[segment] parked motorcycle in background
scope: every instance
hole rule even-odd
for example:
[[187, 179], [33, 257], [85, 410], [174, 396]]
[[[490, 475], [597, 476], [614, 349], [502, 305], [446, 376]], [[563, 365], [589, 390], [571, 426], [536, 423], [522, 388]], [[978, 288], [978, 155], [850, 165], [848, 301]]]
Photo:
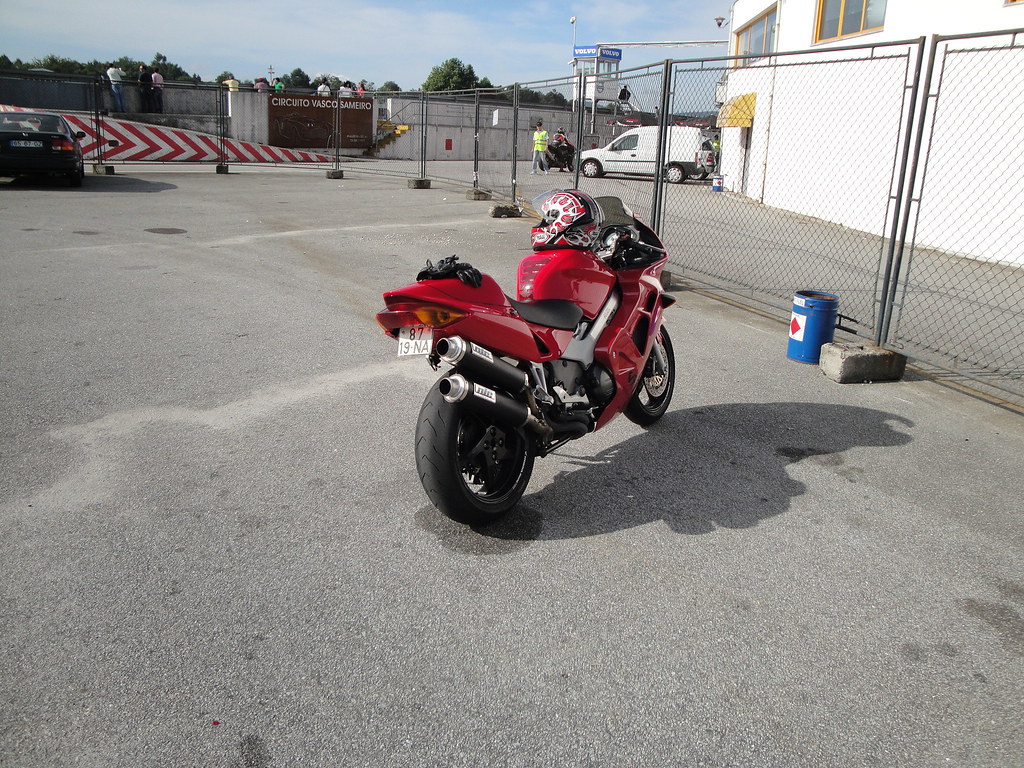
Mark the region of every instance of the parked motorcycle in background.
[[676, 300], [663, 292], [660, 277], [668, 256], [658, 236], [614, 197], [594, 198], [576, 190], [554, 190], [537, 197], [532, 205], [542, 218], [532, 229], [533, 250], [518, 266], [516, 299], [507, 296], [494, 279], [452, 256], [421, 270], [415, 283], [384, 293], [385, 308], [375, 318], [399, 344], [398, 355], [423, 355], [436, 370], [442, 362], [452, 367], [429, 390], [418, 416], [415, 453], [417, 469], [428, 498], [439, 510], [459, 521], [480, 524], [490, 522], [514, 508], [527, 488], [535, 460], [608, 424], [619, 412], [644, 427], [653, 424], [668, 410], [675, 384], [675, 358], [662, 313]]
[[576, 152], [575, 147], [568, 138], [563, 130], [559, 129], [554, 135], [548, 146], [547, 157], [547, 161], [550, 168], [558, 167], [560, 172], [568, 171], [570, 172], [574, 171], [574, 161]]

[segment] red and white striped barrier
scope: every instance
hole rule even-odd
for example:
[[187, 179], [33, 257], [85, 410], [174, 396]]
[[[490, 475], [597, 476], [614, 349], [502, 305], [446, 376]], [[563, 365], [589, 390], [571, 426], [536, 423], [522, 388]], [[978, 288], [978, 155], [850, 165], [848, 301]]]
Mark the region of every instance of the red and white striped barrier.
[[[108, 117], [102, 119], [104, 146], [99, 147], [96, 123], [92, 116], [75, 113], [57, 113], [62, 115], [74, 129], [84, 132], [86, 136], [81, 142], [85, 158], [91, 161], [181, 162], [256, 163], [320, 163], [331, 162], [333, 158], [323, 154], [288, 149], [257, 143], [226, 139], [221, 144], [215, 135]], [[0, 105], [0, 112], [40, 111], [6, 105]], [[109, 146], [109, 141], [116, 141], [118, 146]]]

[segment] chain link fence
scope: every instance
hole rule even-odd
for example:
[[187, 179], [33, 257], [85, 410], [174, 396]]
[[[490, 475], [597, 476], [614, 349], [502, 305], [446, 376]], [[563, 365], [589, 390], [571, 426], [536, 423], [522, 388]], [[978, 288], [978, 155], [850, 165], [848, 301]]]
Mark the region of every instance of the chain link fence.
[[905, 349], [916, 358], [931, 361], [1020, 396], [1024, 395], [1024, 229], [1020, 213], [1024, 197], [1024, 148], [1019, 138], [1024, 131], [1024, 31], [933, 39], [924, 89], [927, 105], [918, 122], [904, 232], [900, 240], [893, 283], [888, 344]]
[[728, 291], [787, 316], [797, 289], [839, 294], [844, 327], [861, 337], [874, 338], [877, 329], [878, 299], [894, 212], [893, 198], [912, 99], [916, 45], [895, 44], [870, 48], [774, 56], [767, 58], [674, 64], [672, 71], [674, 98], [715, 108], [721, 150], [715, 180], [667, 186], [660, 228], [682, 273], [716, 290]]
[[[558, 78], [498, 88], [443, 93], [397, 92], [374, 94], [370, 147], [342, 153], [335, 144], [300, 158], [308, 168], [334, 168], [418, 179], [435, 179], [483, 190], [528, 209], [530, 199], [551, 188], [577, 187], [595, 195], [616, 195], [657, 229], [668, 246], [673, 273], [694, 288], [730, 297], [786, 319], [797, 290], [818, 290], [840, 295], [841, 334], [906, 351], [917, 364], [971, 378], [980, 389], [1015, 404], [1024, 404], [1024, 227], [1019, 211], [1024, 200], [1024, 150], [1018, 138], [1024, 127], [1024, 30], [1005, 32], [749, 57], [670, 61], [597, 75]], [[227, 94], [221, 85], [165, 84], [163, 114], [127, 114], [148, 124], [184, 126], [203, 134], [218, 162], [267, 162], [281, 153], [256, 151], [240, 140], [260, 141], [256, 94]], [[106, 79], [0, 72], [0, 107], [44, 109], [73, 115], [97, 133], [92, 159], [126, 158], [102, 139], [116, 104]], [[575, 147], [572, 156], [552, 157], [547, 172], [532, 172], [533, 129], [539, 119], [550, 137], [563, 131]], [[137, 110], [137, 84], [125, 83], [126, 109]], [[630, 143], [630, 134], [642, 134], [647, 144]], [[614, 165], [608, 158], [646, 163]]]

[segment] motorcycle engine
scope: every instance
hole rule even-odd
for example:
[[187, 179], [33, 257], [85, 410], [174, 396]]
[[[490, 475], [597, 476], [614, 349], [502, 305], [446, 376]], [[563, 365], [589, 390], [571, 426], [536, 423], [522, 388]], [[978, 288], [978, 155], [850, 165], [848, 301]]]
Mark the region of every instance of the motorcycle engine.
[[574, 401], [585, 396], [584, 379], [584, 369], [580, 363], [566, 360], [559, 360], [547, 365], [547, 375], [550, 388], [557, 392], [559, 387], [569, 398], [563, 396], [563, 400]]
[[585, 409], [606, 404], [614, 394], [615, 386], [612, 376], [602, 365], [594, 364], [586, 371], [578, 361], [559, 360], [546, 365], [549, 387], [569, 410], [578, 409]]
[[608, 370], [595, 362], [587, 372], [585, 384], [587, 390], [594, 405], [603, 405], [611, 399], [615, 391], [614, 379]]

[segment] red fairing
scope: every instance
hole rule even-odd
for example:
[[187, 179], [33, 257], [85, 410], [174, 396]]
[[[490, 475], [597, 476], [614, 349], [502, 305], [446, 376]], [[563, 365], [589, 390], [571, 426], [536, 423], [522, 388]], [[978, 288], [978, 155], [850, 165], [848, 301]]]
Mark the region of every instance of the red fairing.
[[[622, 303], [617, 317], [624, 319], [624, 324], [615, 324], [603, 338], [596, 351], [596, 357], [609, 367], [617, 384], [616, 394], [601, 413], [597, 423], [598, 430], [620, 413], [636, 389], [639, 374], [642, 370], [653, 346], [654, 340], [661, 326], [664, 307], [659, 298], [661, 293], [660, 275], [663, 264], [659, 264], [640, 270], [627, 270], [622, 273]], [[641, 327], [645, 330], [642, 349], [637, 347], [637, 330]]]
[[[493, 278], [485, 274], [479, 287], [473, 287], [455, 279], [421, 281], [387, 292], [383, 296], [388, 311], [411, 306], [433, 305], [447, 307], [465, 314], [459, 320], [433, 331], [434, 340], [450, 336], [459, 335], [471, 339], [486, 339], [487, 347], [502, 355], [517, 359], [541, 362], [559, 358], [571, 340], [573, 332], [531, 325], [524, 321], [512, 307], [507, 297]], [[386, 322], [386, 312], [377, 314], [383, 326]]]
[[532, 300], [569, 298], [581, 308], [588, 319], [595, 319], [617, 281], [615, 273], [591, 252], [573, 249], [560, 249], [549, 251], [542, 251], [527, 259], [550, 259], [536, 274], [533, 284]]

